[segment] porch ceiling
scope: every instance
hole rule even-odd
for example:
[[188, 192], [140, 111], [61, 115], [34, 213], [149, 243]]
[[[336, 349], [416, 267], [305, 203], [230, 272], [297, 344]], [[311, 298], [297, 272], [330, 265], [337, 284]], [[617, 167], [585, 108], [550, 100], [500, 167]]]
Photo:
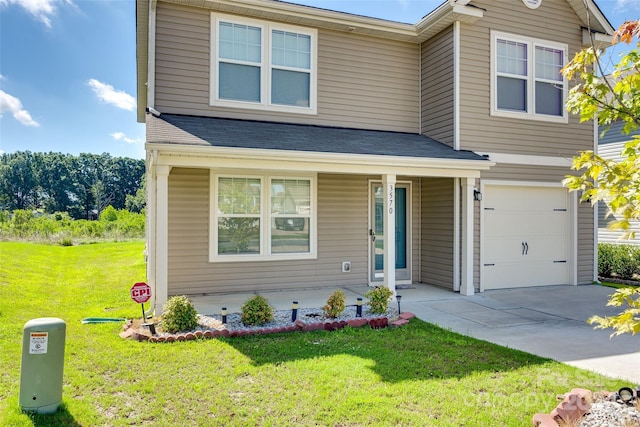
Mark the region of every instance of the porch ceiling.
[[191, 167], [218, 167], [269, 168], [323, 172], [376, 173], [410, 174], [420, 176], [453, 176], [466, 177], [479, 176], [480, 171], [488, 169], [495, 164], [483, 156], [470, 151], [457, 151], [424, 135], [405, 133], [279, 123], [166, 114], [157, 117], [149, 114], [147, 118], [147, 150], [156, 151], [160, 158], [158, 164]]

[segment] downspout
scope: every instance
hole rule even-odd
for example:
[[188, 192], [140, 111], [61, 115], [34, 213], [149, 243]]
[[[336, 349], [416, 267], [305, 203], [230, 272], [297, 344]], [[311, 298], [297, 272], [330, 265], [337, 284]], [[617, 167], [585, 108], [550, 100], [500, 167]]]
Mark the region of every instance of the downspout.
[[[593, 209], [593, 239], [594, 245], [593, 252], [593, 281], [596, 283], [600, 283], [598, 275], [598, 263], [599, 261], [598, 256], [599, 234], [599, 203], [602, 202], [597, 202]], [[593, 152], [598, 154], [599, 144], [598, 120], [596, 115], [594, 119], [594, 133]], [[576, 256], [577, 259], [577, 253]]]
[[[156, 305], [157, 295], [156, 285], [157, 269], [157, 234], [156, 213], [157, 209], [156, 202], [156, 169], [158, 154], [157, 149], [148, 155], [149, 167], [147, 185], [147, 223], [148, 227], [147, 236], [147, 279], [150, 283], [152, 290], [152, 297], [153, 301], [149, 308], [149, 312], [145, 315], [153, 314]], [[149, 0], [149, 6], [147, 51], [147, 111], [155, 106], [155, 61], [156, 39], [156, 20], [157, 0]]]
[[156, 40], [156, 18], [157, 0], [149, 0], [149, 11], [148, 34], [148, 56], [147, 73], [148, 71], [147, 82], [147, 107], [155, 108], [155, 62]]
[[153, 314], [156, 300], [156, 244], [156, 190], [155, 179], [156, 181], [157, 150], [154, 150], [147, 155], [148, 162], [147, 181], [146, 220], [147, 228], [146, 232], [147, 240], [147, 279], [152, 289], [152, 302], [146, 315], [148, 316]]
[[[454, 178], [453, 187], [453, 219], [454, 223], [453, 238], [453, 290], [459, 292], [461, 288], [461, 211], [461, 185], [460, 178]], [[453, 148], [460, 151], [460, 131], [459, 127], [460, 119], [460, 92], [459, 88], [460, 80], [460, 72], [459, 68], [460, 58], [460, 21], [455, 21], [453, 25], [453, 65], [454, 93], [453, 142]]]
[[453, 24], [453, 67], [454, 73], [453, 77], [454, 81], [454, 107], [453, 128], [454, 137], [453, 146], [454, 150], [460, 150], [461, 145], [460, 142], [460, 65], [460, 22], [456, 20]]

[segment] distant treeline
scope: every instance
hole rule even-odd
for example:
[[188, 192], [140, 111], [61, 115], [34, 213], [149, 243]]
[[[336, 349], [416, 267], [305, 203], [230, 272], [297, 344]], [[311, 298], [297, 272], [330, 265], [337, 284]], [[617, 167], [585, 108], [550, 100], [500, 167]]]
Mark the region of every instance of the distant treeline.
[[143, 212], [145, 203], [144, 184], [145, 165], [143, 160], [121, 157], [112, 157], [109, 153], [72, 155], [52, 152], [46, 153], [34, 153], [27, 151], [0, 154], [0, 211], [29, 210], [38, 210], [45, 213], [66, 212], [72, 219], [96, 219], [108, 205], [116, 209], [124, 209], [134, 212]]

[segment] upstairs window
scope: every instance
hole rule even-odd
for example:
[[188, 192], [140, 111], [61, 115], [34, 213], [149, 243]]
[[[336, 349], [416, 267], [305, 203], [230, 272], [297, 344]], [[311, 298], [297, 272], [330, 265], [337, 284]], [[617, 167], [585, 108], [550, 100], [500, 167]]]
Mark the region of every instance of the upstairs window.
[[211, 104], [226, 107], [261, 109], [288, 112], [316, 114], [316, 45], [317, 31], [267, 22], [236, 18], [226, 15], [212, 14], [212, 29]]
[[564, 106], [568, 85], [560, 71], [565, 64], [567, 53], [566, 45], [499, 33], [493, 33], [492, 76], [492, 115], [508, 117], [563, 122], [567, 122], [567, 114]]

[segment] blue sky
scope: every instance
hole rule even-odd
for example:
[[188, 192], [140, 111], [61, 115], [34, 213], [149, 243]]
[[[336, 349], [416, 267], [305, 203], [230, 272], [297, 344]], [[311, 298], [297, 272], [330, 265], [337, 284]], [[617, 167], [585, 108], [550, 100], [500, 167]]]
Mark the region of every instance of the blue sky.
[[[81, 152], [96, 153], [108, 152], [113, 155], [140, 158], [144, 157], [144, 126], [136, 121], [135, 2], [130, 0], [0, 0], [0, 153], [26, 150], [77, 154]], [[415, 24], [444, 0], [350, 0], [346, 1], [324, 0], [301, 0], [294, 2], [335, 10]], [[640, 0], [597, 0], [598, 4], [615, 28], [625, 20], [640, 18]]]

